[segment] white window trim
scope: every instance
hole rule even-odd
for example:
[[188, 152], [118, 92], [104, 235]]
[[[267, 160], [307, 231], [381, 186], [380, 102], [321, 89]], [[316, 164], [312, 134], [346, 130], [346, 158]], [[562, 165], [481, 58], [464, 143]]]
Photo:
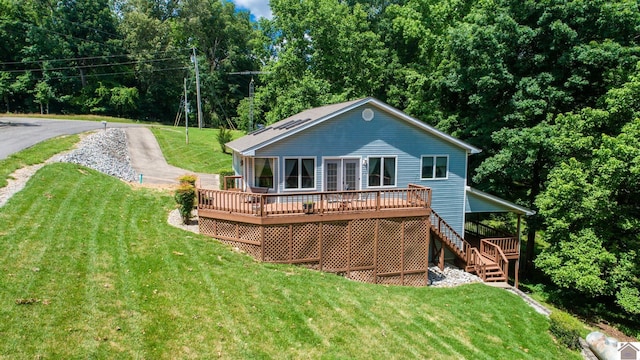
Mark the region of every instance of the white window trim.
[[360, 156], [347, 156], [343, 157], [339, 156], [322, 156], [321, 159], [322, 163], [321, 168], [321, 191], [326, 191], [325, 177], [326, 171], [325, 165], [326, 160], [341, 160], [341, 167], [344, 163], [344, 161], [353, 160], [357, 160], [359, 164], [358, 173], [358, 190], [363, 190], [363, 185], [364, 177], [368, 177], [368, 174], [364, 173], [362, 157]]
[[252, 186], [257, 186], [255, 183], [255, 160], [259, 158], [260, 159], [269, 159], [273, 160], [273, 166], [272, 170], [274, 179], [273, 180], [273, 187], [269, 188], [271, 190], [277, 191], [278, 187], [278, 161], [278, 157], [266, 156], [257, 156], [251, 158], [251, 180]]
[[[398, 180], [397, 182], [398, 174], [398, 155], [373, 155], [367, 157], [367, 165], [366, 174], [367, 188], [372, 188], [376, 189], [381, 188], [397, 188]], [[373, 186], [369, 184], [369, 175], [370, 159], [373, 158], [381, 158], [381, 174], [384, 174], [384, 158], [394, 158], [395, 160], [394, 183], [394, 185], [385, 185]], [[381, 177], [381, 184], [385, 183], [384, 182], [383, 177]]]
[[[449, 155], [443, 154], [438, 155], [423, 155], [421, 156], [419, 165], [420, 179], [426, 181], [435, 181], [448, 180], [449, 176], [449, 171], [450, 167], [449, 160]], [[433, 178], [426, 178], [422, 177], [422, 170], [423, 158], [433, 158]], [[435, 177], [436, 168], [436, 159], [439, 157], [446, 157], [446, 173], [445, 177]]]
[[[300, 156], [296, 157], [283, 157], [282, 176], [282, 186], [283, 192], [297, 192], [312, 191], [316, 191], [317, 187], [317, 178], [318, 174], [317, 167], [317, 160], [316, 156]], [[298, 175], [298, 188], [286, 188], [286, 160], [297, 160], [299, 167], [299, 172], [301, 171], [302, 159], [313, 159], [314, 163], [314, 167], [313, 169], [314, 173], [314, 177], [313, 182], [314, 186], [311, 188], [302, 188], [301, 185], [302, 178], [300, 172]]]

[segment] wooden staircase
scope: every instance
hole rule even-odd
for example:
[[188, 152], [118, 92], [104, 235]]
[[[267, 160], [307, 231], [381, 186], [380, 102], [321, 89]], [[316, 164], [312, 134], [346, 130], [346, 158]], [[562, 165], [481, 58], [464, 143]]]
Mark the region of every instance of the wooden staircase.
[[[430, 217], [431, 229], [432, 234], [440, 240], [444, 247], [448, 248], [464, 265], [465, 271], [476, 274], [485, 282], [506, 282], [508, 278], [509, 263], [507, 258], [499, 245], [486, 240], [481, 240], [478, 248], [472, 246], [461, 236], [432, 209]], [[444, 268], [444, 248], [441, 247], [439, 256], [439, 267]]]

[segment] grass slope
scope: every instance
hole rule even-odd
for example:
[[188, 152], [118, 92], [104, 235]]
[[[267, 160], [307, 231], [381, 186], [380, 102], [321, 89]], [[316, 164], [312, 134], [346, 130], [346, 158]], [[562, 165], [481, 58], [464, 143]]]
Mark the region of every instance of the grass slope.
[[236, 359], [259, 358], [322, 358], [403, 359], [407, 358], [542, 359], [579, 357], [556, 344], [547, 332], [548, 321], [515, 296], [504, 291], [479, 284], [448, 289], [389, 287], [358, 283], [335, 276], [286, 265], [261, 264], [210, 239], [171, 227], [166, 223], [167, 213], [174, 205], [170, 195], [147, 189], [133, 190], [126, 184], [90, 170], [71, 164], [52, 164], [41, 169], [22, 192], [16, 194], [0, 212], [0, 347], [0, 359], [62, 358], [220, 358]]
[[[189, 145], [186, 144], [186, 138], [184, 128], [164, 126], [161, 127], [155, 126], [151, 128], [157, 140], [168, 163], [172, 165], [196, 172], [218, 174], [223, 171], [229, 171], [231, 168], [232, 158], [230, 154], [224, 154], [221, 150], [217, 140], [218, 129], [205, 129], [189, 128]], [[243, 135], [241, 131], [232, 131], [233, 140]]]
[[0, 187], [7, 186], [7, 178], [15, 171], [26, 166], [42, 163], [54, 155], [63, 151], [71, 149], [79, 140], [79, 135], [71, 135], [58, 137], [44, 141], [33, 146], [11, 155], [4, 159], [0, 160]]

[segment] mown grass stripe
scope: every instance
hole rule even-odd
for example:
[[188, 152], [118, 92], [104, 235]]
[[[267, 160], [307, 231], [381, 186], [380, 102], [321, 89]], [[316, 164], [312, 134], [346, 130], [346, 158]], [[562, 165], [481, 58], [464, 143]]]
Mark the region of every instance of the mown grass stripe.
[[[357, 283], [336, 276], [287, 265], [261, 264], [211, 239], [171, 227], [166, 222], [168, 212], [175, 204], [169, 194], [151, 190], [133, 190], [121, 182], [70, 164], [54, 164], [41, 169], [40, 183], [31, 185], [20, 197], [21, 201], [41, 202], [34, 215], [49, 221], [35, 231], [17, 229], [22, 214], [0, 210], [0, 243], [0, 252], [10, 249], [18, 253], [0, 259], [0, 353], [8, 358], [207, 358], [364, 358], [369, 359], [416, 358], [580, 358], [554, 343], [546, 329], [546, 320], [533, 312], [519, 299], [501, 290], [478, 285], [447, 289], [389, 287]], [[41, 272], [26, 274], [37, 278], [8, 277], [16, 258], [29, 260], [39, 255]], [[39, 298], [50, 297], [51, 304], [15, 305], [15, 294], [29, 286]], [[47, 247], [44, 253], [24, 254], [40, 246]], [[41, 201], [44, 191], [52, 192], [51, 200]], [[30, 246], [14, 247], [15, 242], [28, 242]], [[47, 237], [65, 238], [64, 244]]]

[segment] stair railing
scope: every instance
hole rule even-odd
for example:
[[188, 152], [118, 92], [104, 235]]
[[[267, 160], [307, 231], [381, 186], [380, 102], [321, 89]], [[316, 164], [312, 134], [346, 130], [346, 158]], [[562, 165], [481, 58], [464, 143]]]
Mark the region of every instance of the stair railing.
[[497, 245], [491, 242], [485, 240], [481, 240], [480, 249], [480, 254], [490, 259], [498, 265], [504, 274], [505, 278], [508, 278], [508, 273], [509, 263], [507, 258], [501, 248]]
[[[466, 253], [467, 249], [472, 248], [468, 242], [460, 235], [445, 221], [432, 209], [431, 210], [430, 219], [432, 226], [443, 242], [447, 244], [456, 254], [460, 259], [466, 259]], [[463, 245], [461, 249], [459, 244]]]
[[477, 248], [467, 247], [467, 267], [473, 267], [473, 269], [476, 273], [478, 277], [480, 277], [484, 282], [486, 279], [486, 263]]

